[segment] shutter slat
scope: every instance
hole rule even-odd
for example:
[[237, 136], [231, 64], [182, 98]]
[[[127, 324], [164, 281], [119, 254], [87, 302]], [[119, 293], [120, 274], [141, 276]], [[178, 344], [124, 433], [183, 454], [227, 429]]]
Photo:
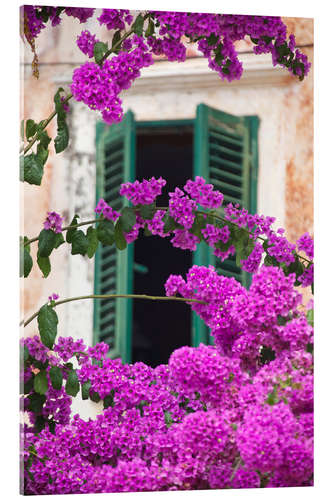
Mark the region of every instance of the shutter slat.
[[239, 152], [235, 151], [215, 143], [210, 142], [210, 149], [212, 149], [221, 155], [225, 155], [233, 157], [236, 161], [240, 160], [243, 156], [243, 154]]
[[237, 186], [237, 185], [241, 186], [241, 180], [239, 175], [233, 174], [224, 170], [219, 169], [211, 166], [210, 168], [211, 174], [212, 177], [217, 178], [215, 177], [220, 177], [223, 182], [225, 178], [226, 179], [225, 183], [229, 181], [231, 184], [231, 180], [234, 184], [232, 184]]
[[228, 137], [225, 133], [221, 131], [217, 131], [213, 128], [209, 130], [209, 136], [214, 138], [222, 142], [227, 142], [228, 144], [236, 146], [237, 148], [241, 148], [242, 146], [242, 139], [236, 139], [233, 137]]
[[212, 154], [210, 157], [210, 162], [215, 161], [221, 169], [225, 169], [226, 167], [230, 167], [232, 170], [232, 172], [239, 173], [241, 176], [241, 168], [238, 163]]

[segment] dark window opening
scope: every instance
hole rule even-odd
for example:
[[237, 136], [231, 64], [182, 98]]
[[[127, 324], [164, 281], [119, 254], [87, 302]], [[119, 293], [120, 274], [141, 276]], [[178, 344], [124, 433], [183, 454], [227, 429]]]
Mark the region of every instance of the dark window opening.
[[[170, 355], [175, 349], [184, 345], [191, 345], [191, 311], [188, 305], [175, 302], [152, 302], [135, 300], [133, 304], [132, 362], [142, 361], [152, 366], [167, 362]], [[193, 166], [193, 132], [192, 127], [160, 127], [156, 129], [138, 128], [137, 140], [136, 177], [139, 180], [162, 176], [167, 182], [162, 195], [157, 198], [157, 206], [168, 206], [168, 192], [184, 185], [187, 179], [192, 178]], [[170, 243], [169, 238], [164, 239], [157, 236], [139, 238], [135, 243], [134, 254], [134, 262], [146, 268], [147, 272], [139, 272], [145, 269], [135, 265], [134, 276], [134, 293], [165, 296], [164, 284], [170, 274], [180, 274], [184, 276], [192, 264], [192, 252], [174, 248]]]

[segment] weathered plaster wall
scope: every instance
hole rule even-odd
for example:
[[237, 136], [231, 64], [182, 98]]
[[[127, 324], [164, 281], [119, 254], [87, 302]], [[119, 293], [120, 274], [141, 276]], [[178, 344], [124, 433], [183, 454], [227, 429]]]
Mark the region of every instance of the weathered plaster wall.
[[[255, 71], [251, 66], [259, 57], [250, 58], [244, 54], [248, 59], [249, 71], [245, 73], [242, 83], [223, 83], [214, 75], [200, 71], [202, 60], [190, 59], [185, 64], [194, 74], [192, 80], [186, 80], [185, 65], [161, 61], [147, 69], [146, 76], [123, 95], [124, 107], [133, 110], [138, 120], [144, 120], [194, 117], [197, 104], [202, 102], [235, 114], [257, 114], [260, 118], [258, 212], [277, 216], [277, 226], [286, 226], [288, 238], [294, 241], [306, 230], [313, 231], [313, 98], [313, 71], [303, 83], [293, 79], [285, 72], [279, 76], [277, 68], [267, 76], [260, 66]], [[41, 188], [25, 184], [22, 190], [22, 232], [30, 237], [38, 235], [48, 210], [60, 212], [68, 224], [75, 212], [80, 212], [82, 219], [92, 216], [95, 200], [95, 128], [97, 115], [82, 104], [71, 101], [70, 108], [71, 139], [69, 149], [59, 155], [55, 155], [52, 144]], [[22, 49], [22, 58], [24, 87], [22, 117], [40, 120], [48, 116], [53, 107], [53, 96], [58, 86], [69, 83], [73, 69], [85, 59], [73, 41], [83, 28], [78, 22], [66, 17], [61, 25], [53, 29], [46, 28], [37, 41], [37, 50], [40, 56], [40, 78], [37, 82], [31, 75], [30, 63], [32, 59], [29, 46]], [[43, 304], [50, 293], [56, 292], [63, 297], [92, 292], [93, 286], [93, 262], [81, 256], [71, 257], [65, 244], [50, 256], [54, 272], [45, 280], [36, 266], [24, 283], [22, 306], [25, 318]], [[69, 304], [58, 308], [60, 335], [81, 336], [91, 343], [93, 303], [88, 301]], [[304, 51], [313, 58], [313, 20], [291, 18], [286, 20], [291, 32], [295, 32], [299, 44], [308, 46]], [[84, 26], [96, 33], [99, 38], [111, 37], [94, 20]], [[53, 121], [48, 128], [49, 135], [55, 137], [56, 126]], [[32, 323], [24, 334], [30, 335], [36, 332], [36, 324]], [[152, 83], [157, 75], [165, 75], [157, 86]], [[249, 50], [248, 44], [242, 43], [238, 48], [245, 52]], [[168, 77], [168, 73], [178, 73], [178, 77]], [[32, 254], [36, 253], [36, 245], [32, 244]]]

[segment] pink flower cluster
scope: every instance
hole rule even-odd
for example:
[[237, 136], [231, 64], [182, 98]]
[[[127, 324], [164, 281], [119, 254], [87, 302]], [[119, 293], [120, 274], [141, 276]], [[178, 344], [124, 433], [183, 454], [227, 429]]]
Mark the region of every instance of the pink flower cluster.
[[74, 70], [71, 91], [74, 97], [78, 101], [82, 101], [92, 109], [101, 111], [103, 119], [106, 123], [110, 124], [121, 121], [123, 116], [123, 112], [119, 95], [122, 90], [129, 88], [134, 80], [140, 76], [140, 69], [153, 63], [152, 57], [141, 48], [139, 46], [130, 53], [122, 52], [115, 56], [111, 60], [107, 59], [101, 66], [93, 62], [87, 62]]
[[47, 218], [44, 222], [44, 229], [49, 230], [54, 230], [55, 233], [61, 233], [62, 229], [62, 223], [63, 219], [58, 213], [53, 211], [54, 212], [48, 212]]
[[166, 181], [161, 177], [156, 180], [154, 176], [149, 180], [144, 179], [141, 183], [137, 180], [132, 183], [128, 182], [121, 185], [119, 192], [120, 195], [125, 197], [135, 205], [144, 204], [150, 204], [154, 202], [157, 196], [161, 195], [162, 189], [166, 185]]
[[201, 205], [205, 208], [218, 208], [222, 205], [223, 201], [223, 194], [220, 192], [214, 189], [212, 184], [207, 184], [204, 178], [196, 176], [195, 180], [188, 180], [184, 186], [184, 190], [195, 200]]
[[111, 207], [107, 204], [103, 198], [101, 198], [97, 204], [95, 211], [97, 214], [102, 215], [107, 219], [113, 221], [115, 221], [121, 214], [116, 211]]
[[94, 57], [94, 47], [97, 42], [99, 42], [95, 35], [91, 34], [88, 30], [85, 30], [81, 32], [81, 33], [77, 38], [77, 44], [82, 53], [86, 54], [90, 58]]
[[108, 30], [121, 30], [125, 29], [125, 24], [131, 24], [133, 17], [128, 10], [114, 9], [103, 9], [101, 15], [97, 19], [101, 25], [105, 24]]

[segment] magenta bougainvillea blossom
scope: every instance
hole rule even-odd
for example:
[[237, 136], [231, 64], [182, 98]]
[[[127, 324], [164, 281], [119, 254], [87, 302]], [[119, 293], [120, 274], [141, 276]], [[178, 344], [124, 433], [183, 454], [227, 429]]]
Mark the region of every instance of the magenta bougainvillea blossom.
[[55, 233], [61, 233], [62, 229], [62, 223], [63, 219], [58, 213], [53, 211], [54, 212], [48, 212], [47, 218], [44, 222], [44, 229], [49, 230], [49, 229], [54, 230]]
[[[164, 55], [169, 61], [186, 61], [186, 42], [197, 43], [198, 49], [208, 61], [208, 67], [217, 72], [221, 79], [231, 81], [241, 78], [243, 71], [242, 63], [239, 59], [234, 43], [245, 38], [252, 40], [254, 54], [271, 53], [272, 63], [284, 67], [295, 76], [302, 80], [308, 73], [311, 66], [306, 56], [296, 46], [296, 41], [293, 35], [287, 38], [287, 29], [280, 17], [219, 14], [208, 14], [162, 11], [145, 11], [134, 16], [126, 9], [102, 9], [102, 13], [97, 17], [98, 23], [110, 30], [117, 30], [118, 38], [114, 43], [115, 47], [112, 58], [89, 64], [85, 63], [74, 71], [71, 91], [75, 99], [83, 102], [92, 109], [101, 111], [103, 120], [108, 124], [119, 122], [124, 116], [119, 95], [121, 91], [130, 87], [136, 78], [140, 77], [141, 69], [154, 63], [153, 55], [158, 56]], [[52, 26], [59, 25], [63, 13], [76, 18], [83, 24], [94, 14], [95, 9], [52, 7], [24, 6], [24, 34], [34, 50], [34, 41], [49, 20]], [[91, 59], [94, 55], [94, 46], [99, 41], [94, 34], [85, 29], [78, 38], [77, 42], [79, 49]]]

